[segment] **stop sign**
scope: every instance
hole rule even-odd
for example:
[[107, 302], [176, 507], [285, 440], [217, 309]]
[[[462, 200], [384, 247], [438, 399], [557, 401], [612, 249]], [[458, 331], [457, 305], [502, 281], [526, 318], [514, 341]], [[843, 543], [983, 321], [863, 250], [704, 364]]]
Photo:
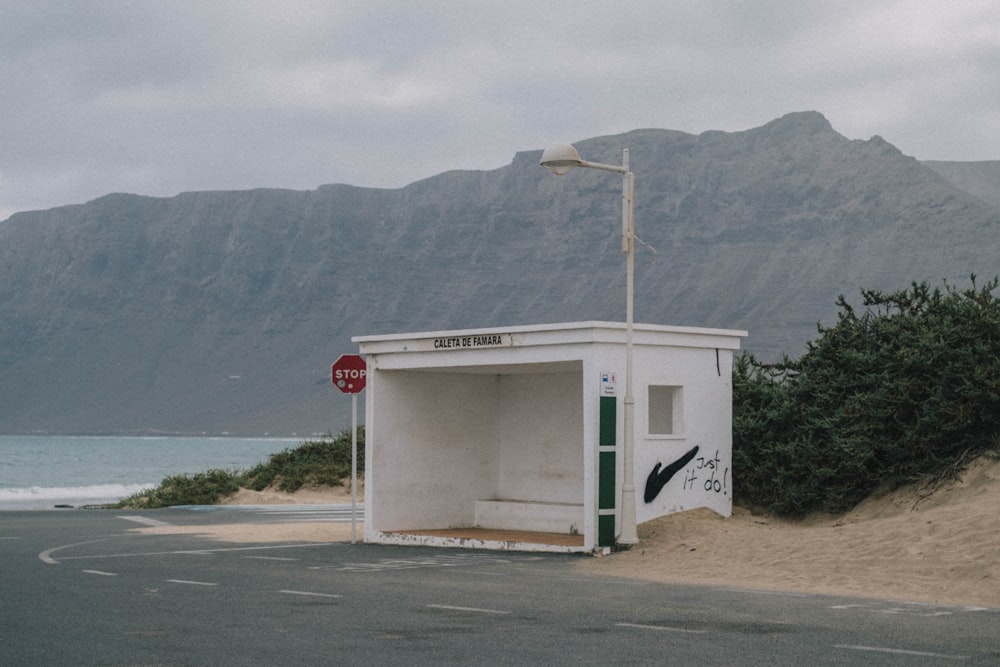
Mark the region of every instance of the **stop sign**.
[[343, 393], [356, 394], [364, 390], [366, 383], [366, 362], [361, 355], [342, 355], [333, 363], [331, 372], [333, 384]]

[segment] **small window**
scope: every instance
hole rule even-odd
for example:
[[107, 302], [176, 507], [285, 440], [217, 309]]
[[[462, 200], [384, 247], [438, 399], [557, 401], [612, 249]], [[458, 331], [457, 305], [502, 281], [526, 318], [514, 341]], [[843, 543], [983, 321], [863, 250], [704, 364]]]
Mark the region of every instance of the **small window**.
[[676, 386], [650, 385], [648, 389], [648, 434], [653, 435], [673, 435], [683, 433], [683, 412], [682, 387]]

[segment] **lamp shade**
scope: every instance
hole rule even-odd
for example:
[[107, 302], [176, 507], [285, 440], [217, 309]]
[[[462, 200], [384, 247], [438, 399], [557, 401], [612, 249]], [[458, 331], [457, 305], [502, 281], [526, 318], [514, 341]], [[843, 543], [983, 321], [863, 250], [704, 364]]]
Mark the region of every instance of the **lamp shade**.
[[575, 147], [569, 144], [559, 144], [549, 147], [544, 151], [540, 160], [540, 164], [548, 169], [553, 173], [557, 175], [564, 175], [574, 168], [584, 163]]

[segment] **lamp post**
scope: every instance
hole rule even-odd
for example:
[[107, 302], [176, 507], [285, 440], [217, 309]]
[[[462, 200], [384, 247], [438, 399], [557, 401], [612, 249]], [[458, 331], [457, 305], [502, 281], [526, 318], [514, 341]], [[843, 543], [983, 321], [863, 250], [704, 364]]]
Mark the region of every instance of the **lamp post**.
[[566, 144], [549, 147], [543, 153], [539, 163], [560, 177], [578, 166], [623, 174], [622, 197], [622, 228], [621, 247], [626, 256], [626, 336], [625, 340], [626, 366], [624, 408], [624, 434], [623, 457], [624, 477], [621, 492], [621, 523], [618, 543], [625, 546], [638, 544], [636, 521], [636, 501], [633, 462], [634, 433], [633, 356], [634, 246], [634, 176], [629, 167], [629, 149], [623, 149], [623, 164], [619, 166], [588, 162], [582, 159], [574, 146]]

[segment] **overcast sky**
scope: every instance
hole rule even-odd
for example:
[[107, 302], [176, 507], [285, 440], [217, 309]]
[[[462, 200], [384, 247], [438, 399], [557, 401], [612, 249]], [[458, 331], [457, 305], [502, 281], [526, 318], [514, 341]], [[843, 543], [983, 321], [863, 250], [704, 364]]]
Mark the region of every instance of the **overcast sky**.
[[84, 202], [114, 191], [168, 197], [183, 191], [269, 187], [312, 189], [327, 182], [393, 188], [451, 169], [493, 169], [509, 163], [517, 151], [639, 128], [738, 131], [756, 127], [792, 111], [818, 110], [849, 139], [867, 139], [876, 133], [917, 159], [1000, 160], [1000, 1], [837, 0], [679, 1], [575, 0], [567, 1], [191, 0], [135, 1], [0, 0], [0, 221], [14, 212]]

